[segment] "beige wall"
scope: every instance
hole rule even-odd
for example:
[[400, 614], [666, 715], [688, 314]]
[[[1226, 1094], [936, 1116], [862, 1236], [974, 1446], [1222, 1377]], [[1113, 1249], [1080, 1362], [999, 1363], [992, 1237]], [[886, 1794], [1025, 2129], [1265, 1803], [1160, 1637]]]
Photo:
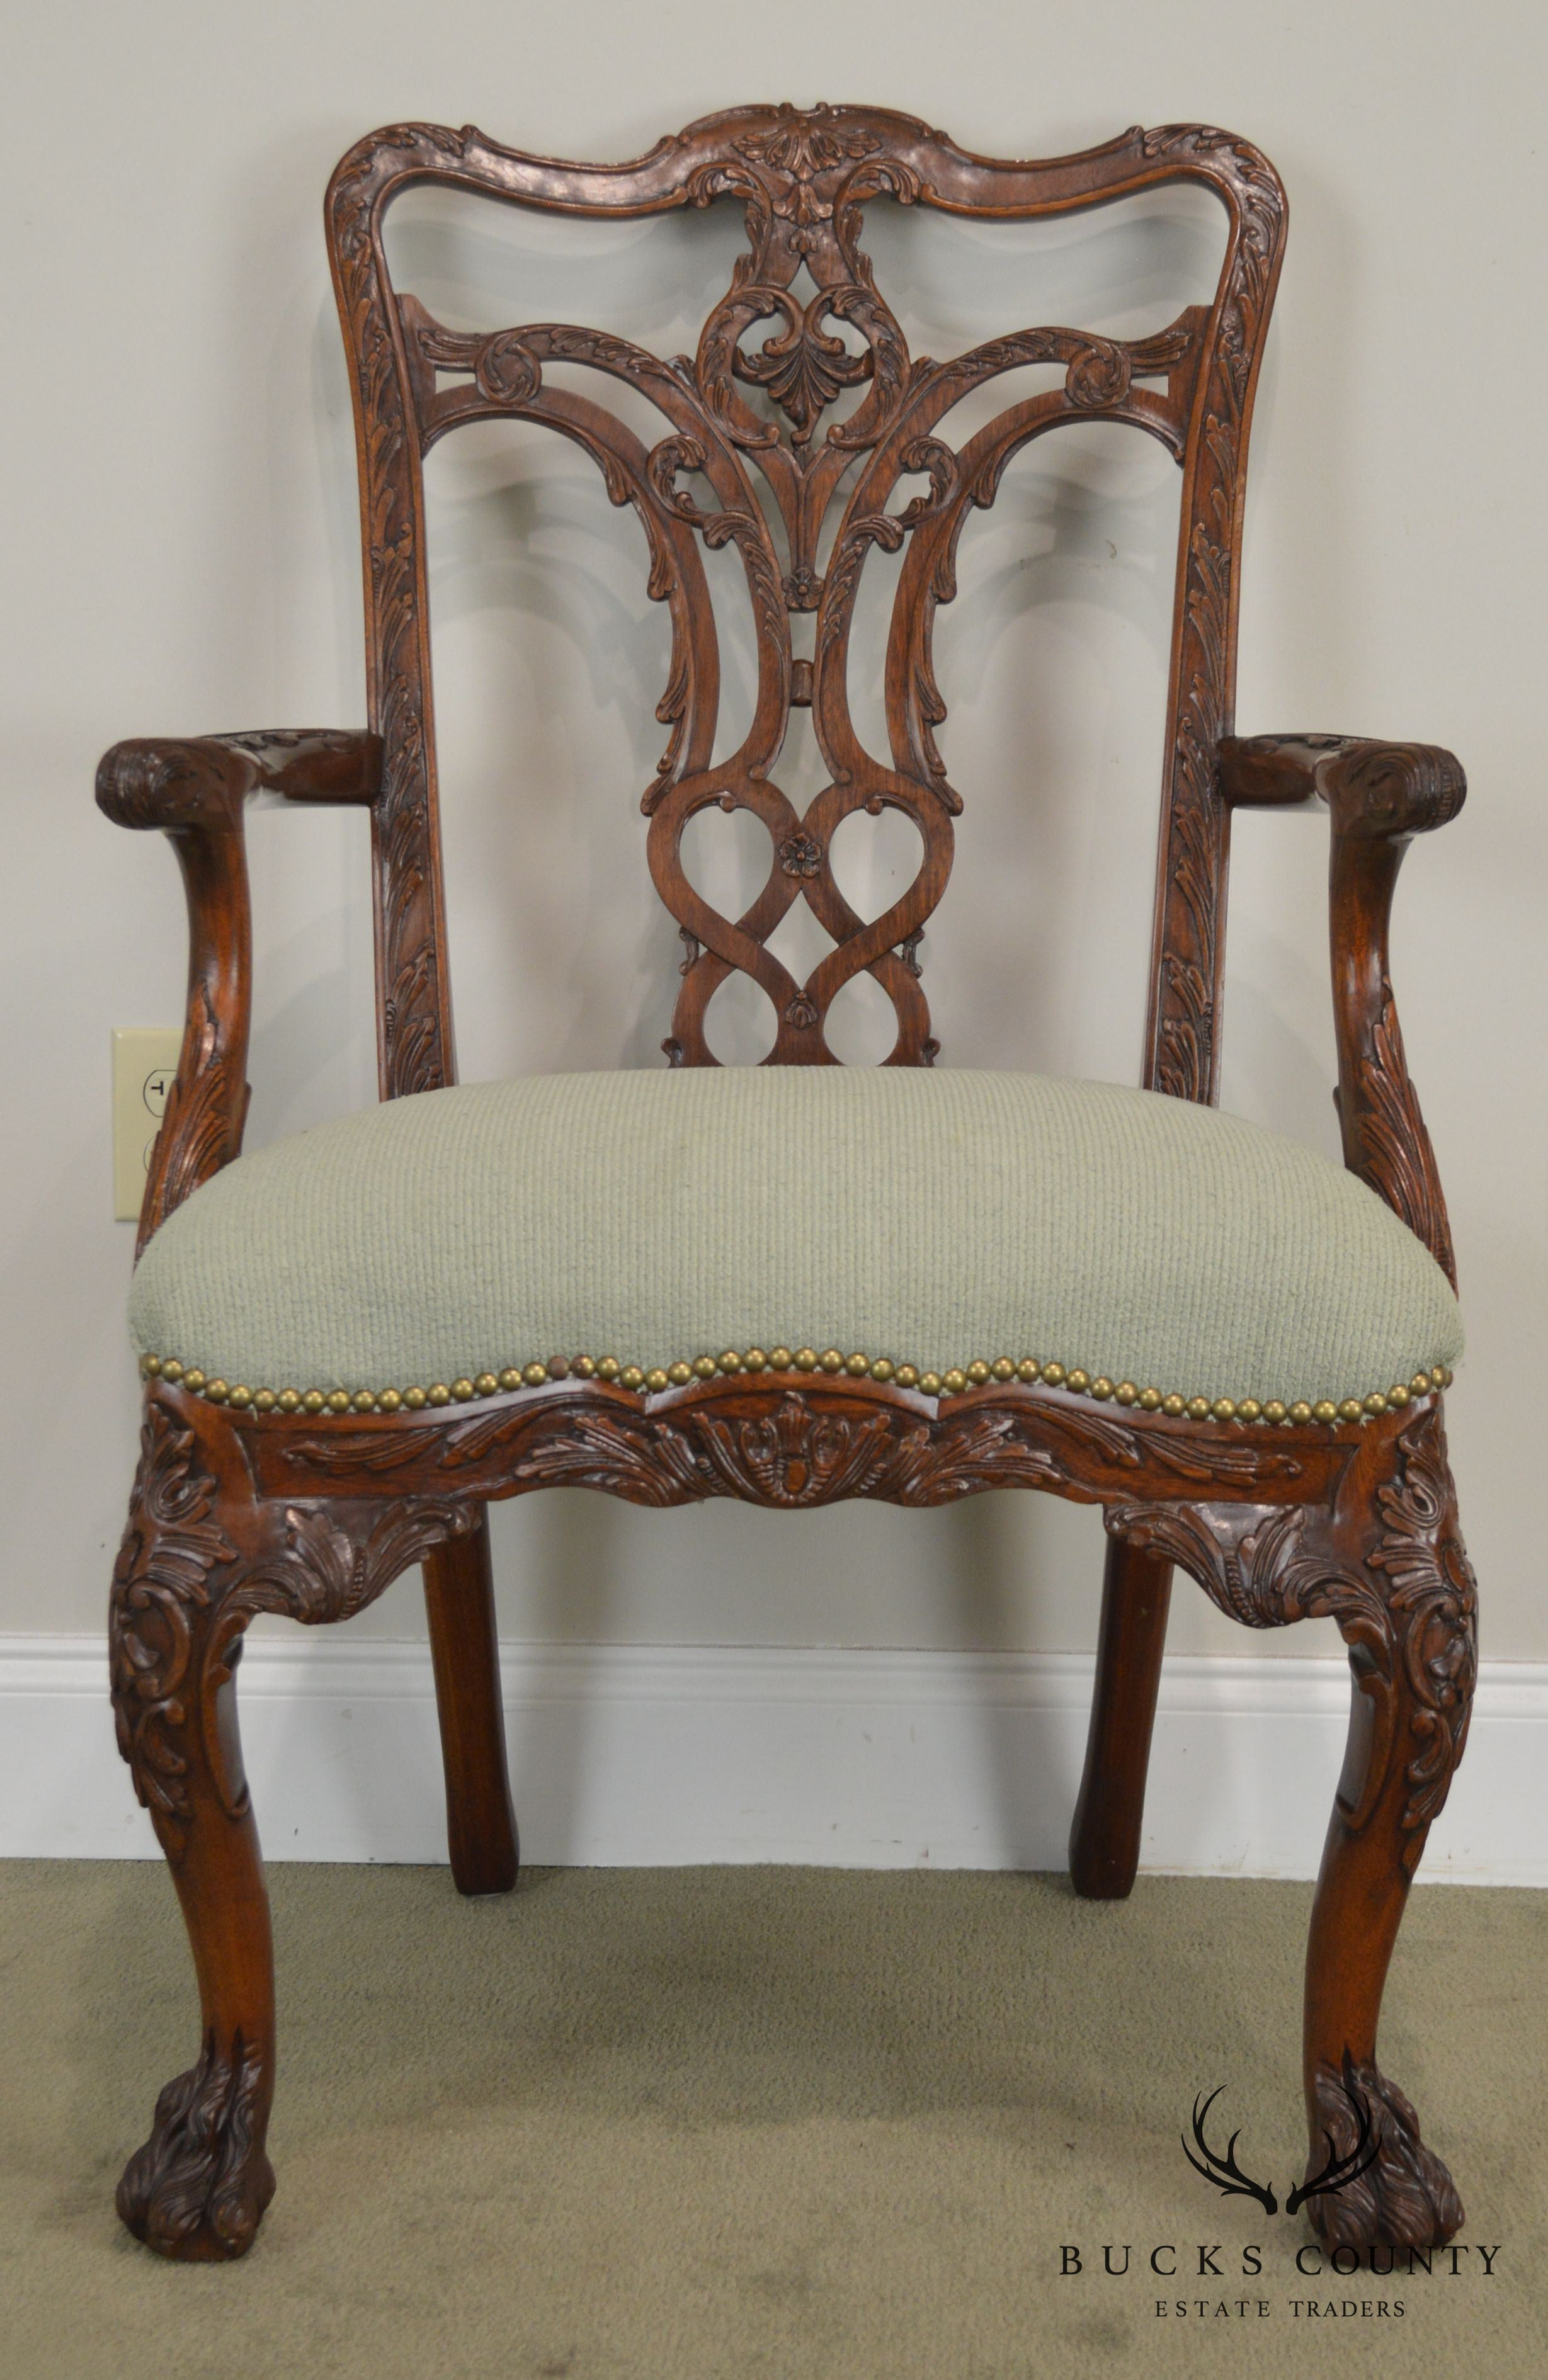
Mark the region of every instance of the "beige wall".
[[[0, 1631], [95, 1630], [132, 1463], [136, 1393], [121, 1317], [133, 1232], [109, 1220], [108, 1028], [178, 1017], [184, 931], [175, 868], [156, 840], [116, 834], [90, 806], [94, 759], [117, 735], [362, 717], [351, 431], [319, 221], [327, 171], [358, 132], [402, 115], [480, 124], [497, 139], [565, 155], [624, 157], [697, 114], [750, 97], [859, 98], [918, 111], [980, 151], [1057, 153], [1144, 119], [1210, 118], [1257, 139], [1287, 180], [1293, 232], [1256, 429], [1238, 708], [1242, 728], [1346, 729], [1443, 741], [1463, 755], [1473, 790], [1462, 821], [1409, 858], [1396, 949], [1409, 1046], [1451, 1196], [1472, 1350], [1453, 1402], [1455, 1456], [1493, 1656], [1548, 1655], [1530, 1498], [1544, 1310], [1543, 978], [1543, 324], [1538, 110], [1548, 42], [1521, 0], [1121, 5], [786, 7], [397, 0], [99, 5], [13, 18], [5, 229], [8, 323], [5, 848], [9, 863], [0, 1242], [8, 1390]], [[647, 888], [636, 798], [657, 748], [665, 623], [641, 598], [634, 535], [572, 459], [514, 438], [445, 455], [435, 468], [437, 661], [445, 712], [456, 976], [464, 1074], [651, 1061], [664, 1026], [675, 942]], [[952, 771], [968, 794], [957, 881], [925, 957], [947, 1059], [1135, 1075], [1153, 832], [1176, 480], [1162, 456], [1094, 436], [1022, 467], [973, 548], [941, 638]], [[505, 1627], [522, 1637], [1082, 1647], [1092, 1642], [1101, 1527], [1047, 1499], [1001, 1497], [928, 1517], [859, 1509], [780, 1520], [722, 1506], [660, 1517], [568, 1494], [500, 1514]], [[372, 1096], [365, 835], [357, 818], [260, 815], [251, 834], [259, 919], [254, 1143]], [[1025, 246], [903, 220], [867, 242], [936, 341], [1039, 318], [1128, 325], [1159, 321], [1208, 283], [1213, 221], [1170, 201], [1135, 229], [1096, 217]], [[1231, 923], [1225, 1103], [1334, 1150], [1321, 824], [1249, 820], [1239, 835]], [[423, 204], [401, 228], [402, 273], [468, 321], [611, 305], [670, 342], [673, 281], [696, 274], [701, 313], [724, 251], [702, 225], [592, 234], [567, 267], [548, 227], [481, 229]], [[1244, 1649], [1239, 1633], [1185, 1594], [1172, 1636], [1178, 1649]], [[360, 1625], [392, 1635], [421, 1625], [408, 1581]], [[1274, 1648], [1327, 1649], [1309, 1627]]]

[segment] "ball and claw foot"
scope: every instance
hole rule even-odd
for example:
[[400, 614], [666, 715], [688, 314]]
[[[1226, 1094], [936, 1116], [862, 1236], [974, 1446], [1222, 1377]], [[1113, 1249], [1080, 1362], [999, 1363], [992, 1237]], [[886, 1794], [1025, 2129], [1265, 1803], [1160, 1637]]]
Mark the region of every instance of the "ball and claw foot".
[[120, 2218], [137, 2238], [160, 2254], [180, 2261], [225, 2261], [247, 2253], [274, 2188], [274, 2178], [262, 2142], [267, 2116], [267, 2062], [238, 2034], [227, 2050], [219, 2050], [208, 2036], [197, 2066], [168, 2082], [158, 2098], [151, 2137], [129, 2161], [118, 2187], [116, 2204]]
[[1346, 2057], [1342, 2075], [1326, 2062], [1317, 2067], [1314, 2089], [1318, 2139], [1311, 2156], [1313, 2169], [1327, 2156], [1348, 2157], [1357, 2148], [1360, 2131], [1350, 2094], [1362, 2098], [1381, 2143], [1374, 2161], [1344, 2186], [1307, 2200], [1308, 2216], [1326, 2248], [1381, 2246], [1426, 2249], [1444, 2245], [1465, 2223], [1464, 2210], [1446, 2167], [1421, 2141], [1417, 2113], [1404, 2094], [1371, 2064], [1357, 2064]]

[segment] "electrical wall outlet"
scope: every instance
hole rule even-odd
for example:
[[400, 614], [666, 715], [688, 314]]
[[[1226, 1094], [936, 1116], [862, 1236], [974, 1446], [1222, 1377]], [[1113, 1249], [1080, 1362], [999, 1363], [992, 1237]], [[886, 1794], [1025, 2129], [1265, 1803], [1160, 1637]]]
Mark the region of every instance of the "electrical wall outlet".
[[152, 1153], [176, 1074], [183, 1036], [182, 1026], [165, 1028], [116, 1028], [113, 1032], [113, 1136], [115, 1219], [135, 1220], [140, 1215]]

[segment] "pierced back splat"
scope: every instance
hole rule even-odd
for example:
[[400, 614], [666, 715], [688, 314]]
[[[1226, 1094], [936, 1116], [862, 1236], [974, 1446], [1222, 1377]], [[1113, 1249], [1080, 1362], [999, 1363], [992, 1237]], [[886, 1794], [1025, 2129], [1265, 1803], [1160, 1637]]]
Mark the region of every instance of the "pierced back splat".
[[[737, 969], [763, 988], [779, 1021], [768, 1062], [832, 1063], [823, 1021], [841, 987], [866, 970], [890, 997], [898, 1026], [889, 1064], [930, 1063], [936, 1051], [916, 949], [949, 875], [958, 796], [933, 736], [946, 712], [931, 662], [935, 608], [954, 596], [956, 547], [969, 512], [992, 505], [1008, 461], [1030, 441], [1067, 421], [1104, 417], [1149, 431], [1176, 456], [1184, 479], [1145, 1082], [1181, 1098], [1214, 1097], [1228, 812], [1215, 786], [1215, 747], [1232, 727], [1236, 594], [1246, 446], [1256, 372], [1283, 244], [1286, 204], [1273, 168], [1243, 140], [1193, 125], [1140, 131], [1071, 159], [1021, 164], [970, 157], [916, 120], [884, 110], [780, 107], [713, 115], [626, 165], [571, 165], [501, 149], [472, 128], [402, 126], [370, 136], [341, 163], [327, 197], [329, 245], [352, 370], [360, 457], [372, 724], [385, 739], [384, 789], [374, 816], [381, 1078], [384, 1097], [433, 1087], [453, 1078], [430, 678], [422, 456], [456, 425], [497, 417], [545, 423], [593, 456], [613, 503], [635, 508], [650, 547], [649, 593], [670, 610], [673, 662], [658, 711], [670, 735], [644, 798], [651, 873], [688, 950], [666, 1051], [674, 1064], [713, 1064], [703, 1025], [711, 996]], [[1205, 183], [1223, 200], [1230, 226], [1215, 298], [1142, 343], [1043, 326], [1014, 332], [943, 362], [913, 356], [860, 246], [865, 205], [877, 197], [985, 219], [1030, 219], [1091, 206], [1177, 179]], [[478, 336], [449, 332], [390, 283], [383, 249], [383, 213], [398, 190], [426, 181], [572, 215], [636, 217], [727, 200], [744, 208], [748, 246], [692, 356], [665, 359], [596, 329], [541, 322]], [[737, 550], [758, 638], [755, 713], [739, 749], [712, 767], [721, 671], [701, 545]], [[688, 882], [679, 851], [689, 820], [710, 804], [750, 809], [770, 831], [769, 878], [740, 918], [725, 917]], [[915, 880], [880, 917], [862, 921], [834, 881], [831, 842], [850, 812], [895, 808], [913, 820], [923, 844]], [[887, 756], [866, 750], [850, 720], [846, 679], [853, 610], [867, 554], [904, 550], [886, 644]], [[1034, 362], [1064, 366], [1063, 386], [1008, 407], [956, 450], [935, 432], [953, 405], [995, 377]], [[559, 361], [638, 390], [659, 408], [665, 434], [650, 448], [602, 401], [544, 378]], [[800, 813], [774, 777], [794, 708], [808, 708], [829, 782]], [[835, 945], [800, 984], [766, 946], [793, 903], [804, 897]], [[793, 657], [791, 614], [815, 613], [813, 659]], [[819, 541], [849, 474], [825, 570]], [[864, 391], [850, 413], [827, 419], [850, 389]], [[708, 509], [683, 484], [694, 477], [712, 491]]]

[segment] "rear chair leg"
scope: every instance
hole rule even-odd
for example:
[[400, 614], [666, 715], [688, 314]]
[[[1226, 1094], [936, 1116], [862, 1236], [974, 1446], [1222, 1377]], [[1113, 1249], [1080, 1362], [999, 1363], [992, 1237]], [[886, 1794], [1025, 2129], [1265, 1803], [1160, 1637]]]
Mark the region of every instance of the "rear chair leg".
[[519, 1869], [518, 1834], [508, 1779], [487, 1511], [473, 1529], [426, 1556], [422, 1570], [445, 1777], [450, 1859], [457, 1889], [469, 1897], [509, 1891]]
[[1085, 1765], [1070, 1837], [1070, 1875], [1075, 1891], [1084, 1898], [1126, 1898], [1132, 1888], [1139, 1860], [1148, 1764], [1162, 1666], [1172, 1581], [1172, 1564], [1113, 1536], [1107, 1546], [1094, 1695]]

